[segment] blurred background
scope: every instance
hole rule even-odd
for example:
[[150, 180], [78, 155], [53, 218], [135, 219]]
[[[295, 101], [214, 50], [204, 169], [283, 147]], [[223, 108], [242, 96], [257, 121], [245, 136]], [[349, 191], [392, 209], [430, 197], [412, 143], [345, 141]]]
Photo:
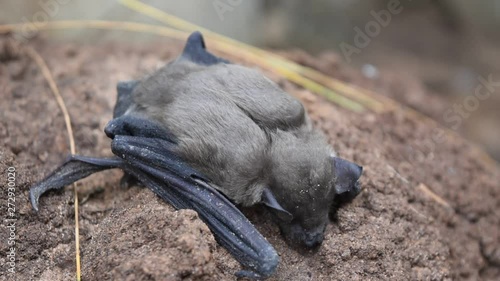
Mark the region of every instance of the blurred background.
[[[500, 159], [500, 32], [500, 0], [480, 0], [476, 1], [456, 0], [422, 1], [400, 0], [320, 0], [310, 1], [288, 0], [188, 0], [181, 1], [167, 0], [149, 0], [144, 2], [194, 23], [235, 39], [261, 47], [282, 50], [294, 50], [296, 56], [307, 59], [308, 55], [324, 58], [327, 65], [322, 70], [345, 81], [376, 90], [420, 111], [467, 138], [481, 145], [496, 159]], [[134, 21], [161, 25], [161, 23], [133, 11], [114, 1], [41, 0], [37, 1], [24, 0], [10, 1], [2, 0], [0, 14], [0, 23], [25, 23], [42, 24], [49, 20], [97, 19]], [[138, 44], [154, 44], [158, 37], [148, 35], [92, 30], [67, 30], [50, 32], [51, 39], [78, 41], [89, 43], [107, 41], [124, 42]], [[19, 36], [30, 40], [34, 35], [27, 31]]]

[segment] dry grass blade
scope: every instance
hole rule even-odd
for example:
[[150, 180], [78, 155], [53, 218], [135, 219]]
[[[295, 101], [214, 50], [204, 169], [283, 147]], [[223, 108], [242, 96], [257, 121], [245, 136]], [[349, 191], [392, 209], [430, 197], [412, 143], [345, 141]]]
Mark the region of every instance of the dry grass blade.
[[[51, 21], [37, 27], [38, 30], [56, 30], [79, 29], [93, 29], [114, 30], [118, 30], [136, 32], [140, 32], [154, 34], [176, 39], [183, 40], [190, 34], [185, 32], [166, 27], [132, 22], [116, 21], [92, 20], [65, 20], [61, 21]], [[15, 24], [10, 24], [0, 25], [0, 34], [18, 31], [21, 31], [26, 28], [29, 24], [20, 23]]]
[[449, 203], [444, 199], [429, 189], [425, 184], [421, 183], [418, 186], [418, 188], [430, 198], [439, 204], [447, 208], [452, 209], [453, 209]]
[[[325, 97], [329, 100], [343, 107], [356, 112], [362, 111], [364, 106], [375, 112], [392, 111], [399, 109], [404, 110], [405, 114], [413, 119], [418, 120], [435, 127], [441, 127], [449, 136], [457, 136], [456, 132], [442, 127], [434, 120], [408, 107], [404, 106], [389, 98], [364, 89], [347, 84], [308, 67], [303, 66], [272, 53], [240, 42], [216, 33], [169, 14], [161, 10], [136, 0], [119, 0], [122, 4], [129, 8], [166, 24], [185, 31], [190, 32], [198, 30], [211, 37], [216, 48], [231, 55], [238, 57], [249, 57], [260, 66], [273, 71], [296, 83], [301, 86]], [[498, 162], [493, 159], [479, 147], [473, 145], [480, 158], [491, 166], [498, 167]]]
[[[38, 27], [39, 30], [47, 30], [84, 29], [88, 28], [110, 30], [116, 30], [154, 34], [175, 39], [184, 40], [187, 36], [189, 32], [180, 31], [167, 27], [131, 22], [125, 22], [93, 20], [82, 20], [74, 21], [52, 21]], [[456, 132], [439, 126], [436, 121], [410, 108], [406, 107], [387, 97], [348, 85], [340, 81], [336, 82], [326, 75], [322, 74], [326, 79], [330, 79], [330, 83], [337, 83], [337, 87], [342, 88], [348, 92], [355, 92], [360, 91], [363, 95], [367, 93], [383, 103], [383, 110], [391, 110], [402, 109], [410, 117], [421, 121], [433, 126], [437, 126], [443, 129], [448, 136], [457, 136]], [[479, 147], [473, 145], [480, 159], [489, 165], [497, 167], [499, 163], [493, 159]], [[8, 24], [6, 25], [0, 25], [0, 34], [23, 30], [27, 24]], [[330, 93], [328, 89], [313, 81], [304, 87], [316, 93], [323, 91], [321, 94], [325, 95]], [[256, 55], [246, 56], [244, 52], [234, 55], [234, 47], [228, 52], [236, 57], [241, 57], [253, 61], [262, 61], [267, 59]], [[211, 46], [220, 51], [226, 53], [225, 48], [220, 45], [218, 39], [210, 42]], [[305, 82], [311, 81], [306, 78]], [[335, 94], [334, 98], [340, 96]], [[265, 64], [260, 66], [265, 68]], [[332, 100], [332, 96], [327, 98]], [[200, 28], [199, 30], [205, 30]]]
[[[68, 111], [57, 86], [54, 80], [50, 70], [44, 60], [34, 49], [30, 47], [26, 47], [26, 52], [36, 63], [39, 67], [51, 90], [63, 114], [68, 135], [70, 146], [71, 154], [76, 154], [73, 132], [71, 124], [71, 120]], [[81, 280], [79, 236], [79, 223], [78, 200], [77, 185], [75, 182], [74, 186], [74, 196], [75, 226], [75, 244], [76, 266], [76, 279], [79, 281]]]
[[[357, 102], [353, 101], [318, 83], [300, 75], [282, 66], [278, 65], [279, 63], [270, 64], [270, 60], [265, 57], [249, 52], [237, 52], [234, 46], [214, 39], [211, 45], [215, 49], [221, 52], [237, 57], [244, 58], [267, 70], [272, 71], [322, 96], [344, 108], [357, 112], [363, 111], [363, 106]], [[189, 33], [177, 30], [171, 28], [146, 24], [130, 22], [121, 22], [90, 20], [80, 20], [78, 21], [59, 21], [49, 22], [39, 28], [42, 29], [49, 29], [88, 28], [114, 30], [123, 30], [128, 31], [149, 33], [177, 39], [185, 39]], [[25, 24], [10, 24], [8, 25], [0, 25], [0, 33], [4, 33], [17, 30], [22, 30]]]
[[[166, 24], [188, 32], [199, 30], [215, 40], [218, 49], [235, 56], [241, 56], [242, 53], [256, 61], [259, 66], [275, 72], [294, 82], [303, 87], [323, 96], [329, 100], [343, 107], [359, 113], [365, 106], [375, 112], [390, 111], [398, 109], [404, 110], [406, 114], [412, 118], [416, 119], [436, 127], [441, 127], [436, 121], [408, 107], [402, 105], [387, 97], [353, 86], [347, 84], [308, 67], [303, 66], [272, 53], [240, 42], [216, 33], [169, 14], [152, 6], [143, 3], [137, 0], [121, 0], [120, 3], [138, 12], [160, 21]], [[498, 166], [498, 162], [494, 160], [486, 153], [478, 147], [474, 146], [480, 158], [491, 166]], [[457, 136], [456, 132], [443, 128], [447, 134]]]

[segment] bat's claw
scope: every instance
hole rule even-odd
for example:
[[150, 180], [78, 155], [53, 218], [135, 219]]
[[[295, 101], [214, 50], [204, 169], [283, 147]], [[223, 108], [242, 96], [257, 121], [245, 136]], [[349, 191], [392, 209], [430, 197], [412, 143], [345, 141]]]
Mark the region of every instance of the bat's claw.
[[38, 194], [37, 190], [35, 190], [31, 189], [29, 193], [30, 201], [34, 210], [37, 212], [39, 211], [39, 203], [38, 205], [40, 194]]

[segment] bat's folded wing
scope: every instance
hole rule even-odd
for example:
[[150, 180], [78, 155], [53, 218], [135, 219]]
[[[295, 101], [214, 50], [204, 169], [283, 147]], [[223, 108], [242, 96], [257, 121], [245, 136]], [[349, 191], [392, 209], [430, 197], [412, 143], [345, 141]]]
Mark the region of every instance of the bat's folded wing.
[[135, 177], [160, 197], [178, 209], [192, 209], [198, 212], [201, 219], [209, 226], [218, 242], [225, 248], [248, 270], [240, 271], [237, 275], [253, 278], [267, 278], [274, 272], [279, 262], [279, 258], [275, 250], [238, 209], [225, 197], [211, 186], [206, 178], [187, 164], [173, 152], [174, 144], [166, 140], [154, 138], [116, 135], [112, 142], [112, 151], [123, 158], [95, 158], [79, 156], [71, 156], [66, 162], [47, 177], [30, 189], [30, 198], [33, 206], [37, 211], [39, 197], [47, 191], [61, 188], [87, 176], [99, 171], [112, 168], [119, 168]]

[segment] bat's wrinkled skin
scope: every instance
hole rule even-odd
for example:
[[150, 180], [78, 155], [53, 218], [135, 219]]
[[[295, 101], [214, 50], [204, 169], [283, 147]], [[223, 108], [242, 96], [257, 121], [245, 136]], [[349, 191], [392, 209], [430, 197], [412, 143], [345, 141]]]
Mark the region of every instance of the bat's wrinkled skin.
[[279, 262], [276, 251], [233, 204], [248, 206], [259, 204], [267, 206], [288, 242], [308, 247], [314, 247], [321, 244], [329, 213], [341, 204], [351, 201], [361, 190], [358, 181], [363, 168], [336, 156], [322, 135], [314, 130], [302, 104], [282, 90], [259, 71], [230, 63], [207, 52], [201, 34], [196, 32], [189, 37], [182, 55], [154, 73], [139, 81], [119, 82], [118, 87], [118, 99], [114, 111], [114, 117], [105, 128], [105, 133], [112, 139], [111, 148], [116, 157], [108, 159], [73, 156], [44, 180], [31, 188], [30, 194], [33, 207], [38, 210], [38, 198], [48, 190], [61, 188], [77, 180], [104, 169], [119, 168], [125, 171], [127, 178], [136, 179], [176, 208], [194, 209], [210, 228], [219, 242], [246, 268], [237, 275], [253, 278], [267, 278], [274, 272]]

